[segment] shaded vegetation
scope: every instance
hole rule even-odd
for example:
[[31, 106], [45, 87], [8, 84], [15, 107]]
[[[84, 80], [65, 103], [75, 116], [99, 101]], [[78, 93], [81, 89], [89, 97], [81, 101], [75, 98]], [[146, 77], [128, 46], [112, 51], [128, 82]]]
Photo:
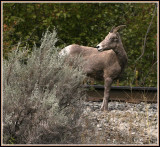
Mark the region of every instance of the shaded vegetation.
[[155, 16], [149, 32], [147, 36], [145, 51], [144, 55], [138, 62], [135, 69], [135, 62], [138, 57], [142, 54], [143, 44], [147, 29], [153, 16], [153, 12], [155, 7], [155, 3], [31, 3], [3, 3], [3, 55], [6, 60], [10, 51], [15, 49], [15, 44], [16, 46], [20, 39], [22, 42], [21, 46], [25, 46], [27, 41], [28, 46], [26, 47], [31, 51], [35, 41], [39, 47], [40, 45], [40, 39], [44, 31], [49, 27], [50, 31], [56, 28], [58, 35], [59, 39], [56, 45], [62, 48], [70, 44], [75, 43], [77, 44], [95, 47], [99, 42], [101, 42], [108, 33], [112, 27], [117, 25], [126, 24], [127, 28], [120, 32], [125, 49], [128, 55], [129, 60], [128, 67], [125, 73], [119, 83], [119, 85], [144, 86], [157, 86], [157, 65], [155, 64], [152, 69], [148, 74], [148, 72], [152, 66], [157, 60], [157, 17]]

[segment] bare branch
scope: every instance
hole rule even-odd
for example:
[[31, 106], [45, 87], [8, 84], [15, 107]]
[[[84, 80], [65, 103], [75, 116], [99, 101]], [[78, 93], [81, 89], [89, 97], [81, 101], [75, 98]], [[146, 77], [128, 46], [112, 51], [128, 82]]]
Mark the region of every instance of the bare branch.
[[144, 85], [146, 79], [149, 75], [153, 68], [158, 62], [157, 60], [152, 66], [146, 75], [143, 79], [143, 81], [141, 81], [139, 85], [143, 85], [142, 84]]
[[147, 30], [144, 40], [143, 48], [142, 49], [142, 53], [135, 62], [136, 64], [137, 62], [141, 57], [142, 59], [142, 57], [144, 54], [146, 45], [147, 37], [148, 34], [150, 30], [153, 20], [154, 17], [156, 13], [157, 4], [155, 4], [155, 8], [153, 12], [152, 18]]
[[[147, 39], [147, 36], [150, 30], [153, 20], [154, 17], [156, 13], [157, 5], [158, 4], [155, 4], [155, 8], [153, 12], [152, 18], [147, 30], [146, 34], [145, 35], [144, 42], [142, 50], [142, 54], [139, 56], [135, 62], [134, 74], [135, 75], [136, 71], [136, 64], [139, 62], [136, 62], [140, 59], [141, 59], [145, 52], [146, 43]], [[136, 76], [134, 76], [132, 82], [131, 81], [132, 85], [135, 79], [135, 77]]]

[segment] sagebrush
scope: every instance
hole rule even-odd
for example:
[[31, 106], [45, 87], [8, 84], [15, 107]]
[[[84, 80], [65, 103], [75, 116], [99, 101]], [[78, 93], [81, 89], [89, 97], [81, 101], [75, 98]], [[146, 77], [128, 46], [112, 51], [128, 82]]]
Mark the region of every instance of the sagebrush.
[[82, 85], [82, 81], [84, 80], [85, 76], [81, 70], [81, 66], [80, 57], [73, 62], [72, 67], [67, 63], [65, 58], [59, 57], [59, 49], [55, 47], [56, 41], [57, 43], [56, 31], [51, 32], [47, 30], [44, 34], [42, 38], [40, 47], [34, 46], [32, 53], [28, 52], [27, 47], [22, 48], [20, 45], [10, 54], [9, 59], [3, 61], [3, 142], [6, 144], [45, 144], [68, 143], [78, 143], [78, 133], [82, 126], [76, 124], [78, 120], [83, 108], [82, 99], [86, 98], [85, 97], [85, 91]]

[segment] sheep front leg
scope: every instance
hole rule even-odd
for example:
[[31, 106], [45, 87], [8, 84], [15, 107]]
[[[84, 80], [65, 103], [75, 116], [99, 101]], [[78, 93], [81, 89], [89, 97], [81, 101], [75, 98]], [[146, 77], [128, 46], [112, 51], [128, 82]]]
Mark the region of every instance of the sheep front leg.
[[109, 94], [113, 80], [110, 78], [105, 78], [104, 89], [105, 87], [104, 91], [104, 95], [103, 102], [101, 106], [101, 109], [99, 110], [104, 111], [108, 111], [108, 106]]

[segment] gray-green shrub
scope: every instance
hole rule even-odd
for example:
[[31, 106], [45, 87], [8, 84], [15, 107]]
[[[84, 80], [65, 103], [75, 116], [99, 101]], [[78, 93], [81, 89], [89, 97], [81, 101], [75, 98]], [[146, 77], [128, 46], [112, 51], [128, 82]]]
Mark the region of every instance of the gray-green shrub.
[[50, 32], [47, 30], [43, 36], [41, 40], [41, 45], [38, 49], [35, 44], [32, 53], [28, 53], [27, 48], [21, 49], [18, 45], [16, 50], [11, 53], [8, 60], [3, 60], [3, 144], [45, 144], [68, 143], [78, 143], [79, 141], [77, 136], [79, 131], [81, 127], [77, 125], [77, 121], [80, 115], [83, 108], [82, 99], [85, 98], [85, 92], [82, 86], [82, 82], [85, 76], [82, 72], [81, 67], [81, 59], [77, 58], [73, 64], [74, 66], [70, 67], [67, 62], [65, 58], [59, 58], [59, 49], [55, 47], [55, 43], [57, 42], [56, 31]]

